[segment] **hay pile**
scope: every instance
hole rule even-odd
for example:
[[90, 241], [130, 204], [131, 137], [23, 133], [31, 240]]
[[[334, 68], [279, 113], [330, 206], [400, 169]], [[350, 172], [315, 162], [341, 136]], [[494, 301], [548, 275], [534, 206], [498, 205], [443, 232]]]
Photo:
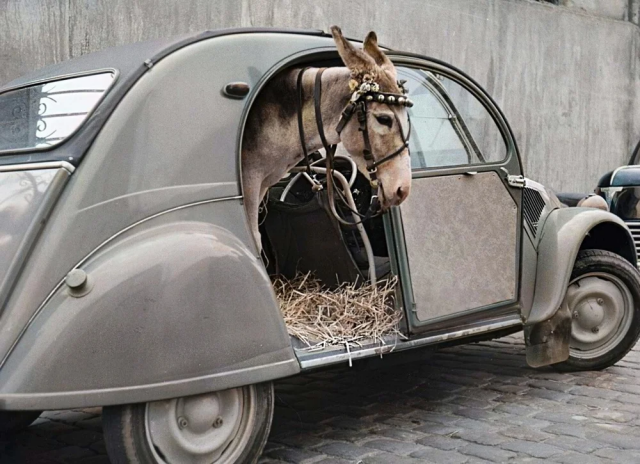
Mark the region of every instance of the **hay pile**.
[[274, 287], [289, 334], [298, 338], [311, 349], [320, 349], [330, 346], [360, 346], [362, 342], [372, 343], [379, 342], [384, 344], [383, 336], [393, 334], [400, 336], [399, 323], [402, 317], [401, 311], [394, 310], [394, 290], [397, 283], [397, 278], [379, 281], [377, 285], [359, 286], [355, 284], [344, 284], [335, 289], [328, 289], [310, 274], [301, 274], [291, 281], [278, 277], [273, 282]]

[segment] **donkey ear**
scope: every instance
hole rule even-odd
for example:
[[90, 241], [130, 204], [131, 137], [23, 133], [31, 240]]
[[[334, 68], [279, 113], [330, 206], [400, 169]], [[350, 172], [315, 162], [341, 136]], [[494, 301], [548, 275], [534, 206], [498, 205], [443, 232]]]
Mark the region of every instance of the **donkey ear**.
[[396, 71], [394, 66], [385, 53], [382, 52], [378, 46], [377, 36], [374, 31], [370, 31], [365, 38], [363, 48], [366, 53], [373, 58], [376, 64], [382, 69], [390, 73], [395, 79], [396, 75]]
[[349, 41], [345, 39], [340, 28], [336, 26], [332, 26], [331, 31], [338, 50], [338, 52], [344, 63], [351, 71], [358, 74], [362, 74], [373, 71], [376, 67], [375, 61], [371, 57], [361, 50], [353, 46]]

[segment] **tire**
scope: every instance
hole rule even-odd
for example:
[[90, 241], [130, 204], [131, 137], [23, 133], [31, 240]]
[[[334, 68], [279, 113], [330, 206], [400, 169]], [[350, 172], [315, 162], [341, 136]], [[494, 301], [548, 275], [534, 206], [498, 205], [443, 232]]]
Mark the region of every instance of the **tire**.
[[24, 429], [31, 425], [40, 415], [42, 411], [0, 411], [0, 433], [10, 433], [19, 431]]
[[273, 383], [269, 382], [229, 390], [163, 401], [120, 406], [105, 407], [103, 411], [103, 428], [108, 456], [113, 464], [185, 464], [205, 462], [219, 464], [244, 463], [255, 463], [260, 456], [267, 440], [273, 415], [274, 403]]
[[570, 344], [570, 355], [568, 360], [554, 365], [558, 370], [569, 371], [600, 370], [613, 365], [625, 356], [635, 345], [640, 335], [640, 272], [624, 258], [614, 253], [602, 250], [584, 250], [579, 253], [572, 273], [566, 299], [572, 312], [572, 330]]

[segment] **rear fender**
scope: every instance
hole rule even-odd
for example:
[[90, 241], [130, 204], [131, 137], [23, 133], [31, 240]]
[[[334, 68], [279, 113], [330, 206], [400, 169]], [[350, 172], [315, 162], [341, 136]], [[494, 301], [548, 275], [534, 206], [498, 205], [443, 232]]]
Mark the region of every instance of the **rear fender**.
[[154, 225], [129, 236], [101, 252], [81, 267], [88, 277], [89, 293], [75, 298], [66, 284], [60, 287], [22, 337], [0, 372], [0, 409], [56, 409], [141, 402], [195, 394], [265, 381], [298, 373], [299, 369], [268, 277], [262, 264], [250, 250], [228, 230], [210, 223], [181, 221]]

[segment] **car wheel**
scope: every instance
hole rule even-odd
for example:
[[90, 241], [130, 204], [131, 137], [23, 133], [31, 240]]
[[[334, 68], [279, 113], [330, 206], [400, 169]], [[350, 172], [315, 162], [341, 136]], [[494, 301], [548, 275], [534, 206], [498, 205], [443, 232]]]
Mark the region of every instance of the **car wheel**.
[[42, 411], [0, 411], [0, 433], [7, 433], [16, 432], [25, 428], [32, 424], [40, 415]]
[[273, 414], [273, 386], [271, 382], [216, 392], [162, 401], [130, 405], [106, 407], [103, 411], [103, 428], [109, 458], [113, 464], [198, 464], [205, 463], [210, 464], [253, 463], [257, 461], [267, 440]]
[[611, 366], [621, 359], [633, 348], [640, 334], [640, 272], [626, 260], [617, 254], [602, 250], [586, 250], [579, 253], [573, 270], [565, 299], [572, 313], [572, 322], [569, 359], [554, 366], [562, 370], [598, 370]]

